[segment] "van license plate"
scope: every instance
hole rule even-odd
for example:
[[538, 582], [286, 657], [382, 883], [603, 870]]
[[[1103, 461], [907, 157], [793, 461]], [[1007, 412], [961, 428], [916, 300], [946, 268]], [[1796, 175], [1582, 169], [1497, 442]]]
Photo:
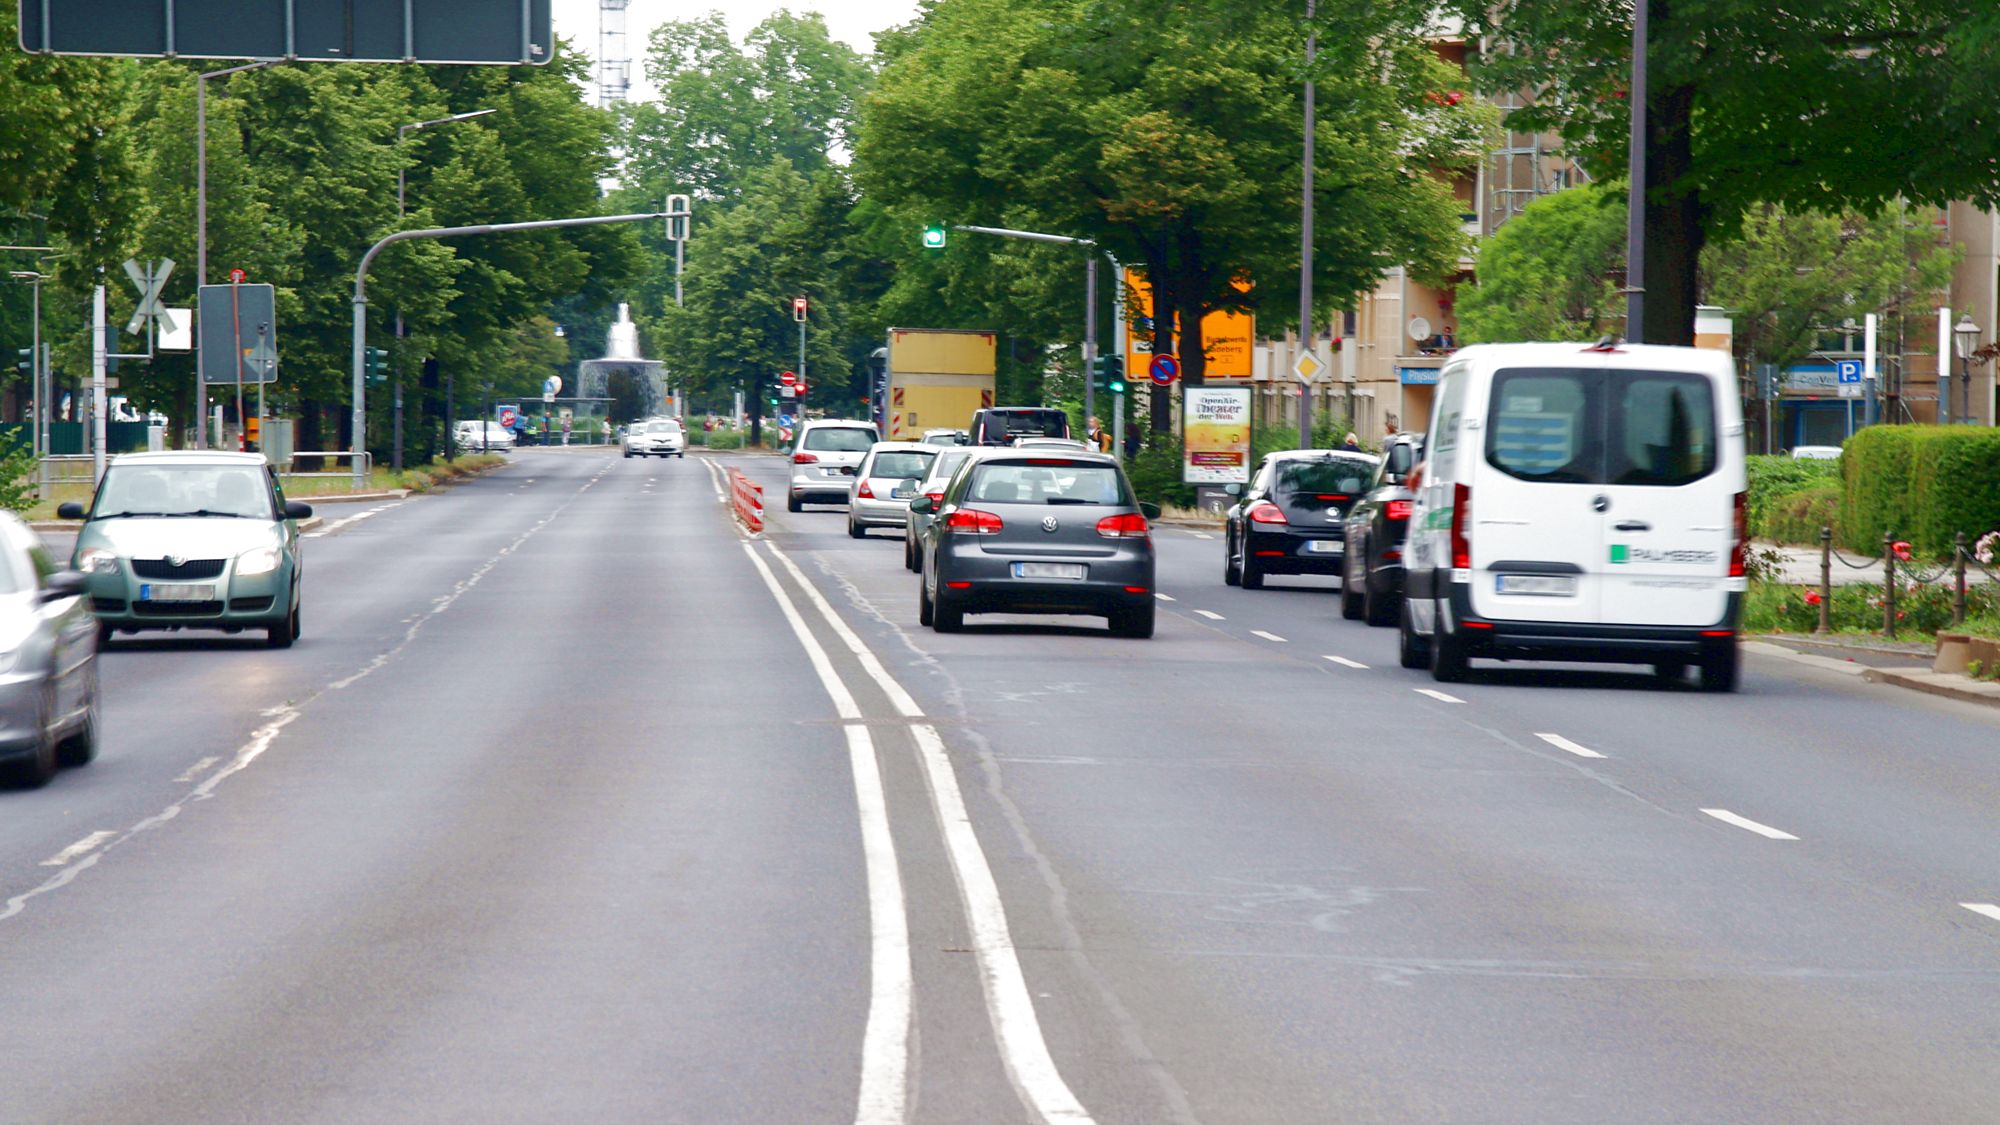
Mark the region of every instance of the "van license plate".
[[180, 584], [143, 584], [141, 588], [140, 600], [155, 602], [200, 602], [215, 600], [215, 587], [208, 585]]
[[1064, 580], [1083, 580], [1086, 575], [1086, 568], [1084, 564], [1029, 562], [1016, 562], [1012, 564], [1013, 577], [1019, 579]]
[[1558, 576], [1504, 574], [1496, 576], [1496, 591], [1501, 594], [1570, 597], [1576, 594], [1577, 579], [1573, 576]]
[[1339, 540], [1309, 540], [1306, 545], [1307, 552], [1327, 554], [1337, 554], [1344, 553], [1344, 542]]

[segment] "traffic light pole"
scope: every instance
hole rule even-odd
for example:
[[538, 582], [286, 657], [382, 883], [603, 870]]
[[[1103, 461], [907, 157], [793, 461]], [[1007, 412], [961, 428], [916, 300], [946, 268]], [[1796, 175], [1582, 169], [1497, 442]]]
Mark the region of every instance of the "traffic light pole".
[[352, 409], [350, 447], [352, 479], [355, 490], [360, 491], [367, 475], [364, 460], [366, 421], [365, 399], [366, 317], [366, 280], [369, 267], [380, 252], [396, 242], [419, 239], [433, 239], [525, 231], [600, 225], [667, 218], [665, 211], [511, 223], [398, 231], [383, 237], [366, 251], [357, 267], [353, 297], [351, 372]]
[[1087, 252], [1085, 337], [1082, 346], [1082, 363], [1084, 375], [1084, 407], [1086, 418], [1094, 413], [1094, 382], [1096, 375], [1095, 359], [1097, 350], [1095, 300], [1096, 277], [1095, 240], [1037, 232], [969, 225], [954, 225], [952, 229], [972, 233], [1086, 247]]

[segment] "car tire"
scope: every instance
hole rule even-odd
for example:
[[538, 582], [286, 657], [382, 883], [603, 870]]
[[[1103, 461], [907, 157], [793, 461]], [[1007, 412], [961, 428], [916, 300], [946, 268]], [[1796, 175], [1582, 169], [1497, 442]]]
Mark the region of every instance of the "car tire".
[[916, 574], [921, 572], [921, 563], [914, 537], [906, 533], [904, 548], [904, 563], [906, 570]]
[[298, 609], [295, 605], [281, 621], [268, 627], [266, 641], [267, 647], [279, 649], [290, 648], [297, 638], [300, 614]]
[[94, 667], [91, 673], [84, 719], [79, 727], [57, 745], [59, 764], [66, 767], [79, 767], [87, 765], [96, 758], [99, 741], [99, 694], [97, 677]]
[[1378, 591], [1378, 583], [1369, 576], [1364, 562], [1361, 583], [1362, 617], [1369, 626], [1380, 627], [1394, 624], [1396, 599], [1386, 591]]
[[629, 450], [623, 451], [623, 457], [626, 459], [630, 459], [633, 457], [633, 453]]
[[1429, 664], [1429, 648], [1427, 639], [1418, 636], [1414, 630], [1412, 620], [1413, 611], [1406, 598], [1400, 616], [1398, 653], [1400, 666], [1406, 669], [1419, 670], [1427, 668]]
[[[1456, 683], [1464, 681], [1469, 671], [1469, 662], [1463, 637], [1446, 632], [1440, 627], [1435, 626], [1430, 641], [1430, 667], [1434, 680], [1441, 683]], [[1441, 623], [1443, 616], [1441, 609], [1433, 619]]]
[[940, 593], [933, 607], [933, 628], [940, 633], [957, 633], [963, 630], [966, 613], [962, 606], [955, 604]]
[[35, 747], [28, 757], [14, 765], [9, 780], [17, 787], [27, 789], [40, 788], [51, 780], [59, 768], [59, 754], [58, 745], [49, 726], [53, 704], [50, 690], [45, 688], [38, 716], [38, 731]]
[[933, 625], [935, 618], [934, 606], [926, 583], [920, 582], [919, 589], [919, 626], [929, 627]]
[[1360, 620], [1363, 616], [1363, 602], [1361, 593], [1357, 586], [1357, 581], [1353, 575], [1352, 556], [1343, 565], [1342, 584], [1340, 594], [1340, 609], [1342, 618], [1348, 620]]
[[1135, 639], [1146, 639], [1154, 636], [1156, 615], [1154, 605], [1147, 605], [1125, 608], [1113, 611], [1109, 616], [1108, 623], [1111, 630], [1117, 636]]
[[1717, 645], [1703, 657], [1700, 670], [1700, 683], [1702, 690], [1709, 692], [1735, 692], [1738, 687], [1740, 671], [1740, 656], [1733, 636], [1725, 644]]
[[1687, 662], [1679, 660], [1664, 660], [1655, 662], [1652, 667], [1655, 677], [1665, 683], [1678, 683], [1685, 678], [1688, 667]]
[[1249, 590], [1259, 590], [1263, 588], [1265, 576], [1250, 554], [1246, 544], [1241, 551], [1238, 569], [1240, 587]]
[[100, 622], [97, 626], [97, 642], [100, 650], [111, 640], [115, 629], [111, 624]]
[[796, 513], [802, 511], [802, 501], [798, 494], [794, 493], [788, 492], [787, 496], [786, 505], [788, 512]]
[[862, 539], [866, 537], [867, 530], [865, 526], [859, 524], [850, 516], [848, 523], [848, 533], [851, 539]]
[[1234, 537], [1230, 536], [1226, 541], [1225, 552], [1225, 564], [1224, 577], [1225, 585], [1234, 587], [1241, 585], [1241, 571], [1236, 556], [1234, 544]]

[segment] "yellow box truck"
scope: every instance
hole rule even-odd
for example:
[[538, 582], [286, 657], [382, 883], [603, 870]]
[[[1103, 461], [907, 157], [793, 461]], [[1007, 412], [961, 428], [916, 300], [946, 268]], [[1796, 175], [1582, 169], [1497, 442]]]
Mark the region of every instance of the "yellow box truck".
[[991, 331], [890, 328], [888, 336], [886, 368], [887, 384], [884, 435], [885, 440], [919, 440], [926, 429], [967, 429], [976, 410], [994, 405], [997, 334]]

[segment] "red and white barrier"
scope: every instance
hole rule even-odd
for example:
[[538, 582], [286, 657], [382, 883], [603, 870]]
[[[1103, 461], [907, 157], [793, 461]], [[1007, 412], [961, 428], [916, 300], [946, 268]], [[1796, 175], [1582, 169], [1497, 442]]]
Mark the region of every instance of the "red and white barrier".
[[763, 529], [763, 503], [761, 486], [754, 484], [741, 471], [731, 468], [729, 472], [732, 506], [733, 513], [751, 533], [760, 533]]

